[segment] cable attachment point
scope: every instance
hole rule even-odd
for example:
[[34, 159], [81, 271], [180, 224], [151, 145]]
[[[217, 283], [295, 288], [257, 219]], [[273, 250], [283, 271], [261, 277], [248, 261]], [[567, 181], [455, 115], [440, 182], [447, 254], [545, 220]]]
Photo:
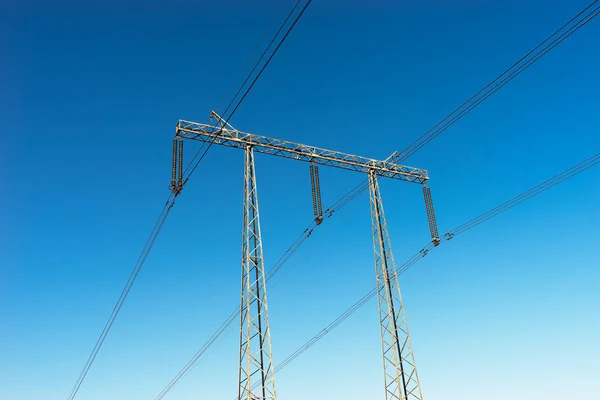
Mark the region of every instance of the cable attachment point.
[[319, 175], [318, 170], [318, 166], [311, 163], [310, 166], [310, 173], [312, 194], [313, 204], [313, 208], [315, 219], [317, 225], [321, 224], [323, 220], [322, 203], [321, 196]]
[[440, 242], [436, 220], [432, 201], [430, 188], [425, 184], [423, 184], [423, 191], [426, 209], [428, 220], [433, 246], [439, 246]]

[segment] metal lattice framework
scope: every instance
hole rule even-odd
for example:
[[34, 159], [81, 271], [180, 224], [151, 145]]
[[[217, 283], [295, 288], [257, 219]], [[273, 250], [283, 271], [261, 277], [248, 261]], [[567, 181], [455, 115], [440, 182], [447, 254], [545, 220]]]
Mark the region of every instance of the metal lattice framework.
[[383, 360], [385, 393], [387, 400], [421, 400], [422, 396], [403, 303], [395, 264], [382, 203], [376, 171], [369, 171], [369, 183], [376, 276], [376, 284], [379, 313]]
[[317, 164], [366, 173], [369, 181], [378, 302], [380, 321], [386, 400], [422, 400], [422, 396], [397, 275], [379, 189], [378, 178], [384, 177], [423, 184], [427, 214], [433, 242], [437, 245], [439, 241], [430, 191], [426, 184], [428, 177], [426, 170], [400, 165], [389, 161], [395, 154], [382, 161], [349, 154], [238, 131], [213, 112], [209, 125], [180, 120], [177, 125], [174, 143], [171, 189], [177, 195], [182, 189], [182, 178], [183, 138], [237, 148], [245, 150], [243, 227], [240, 344], [238, 400], [276, 400], [268, 310], [254, 161], [254, 151], [310, 163], [311, 180], [315, 218], [318, 224], [323, 220]]
[[217, 122], [213, 124], [203, 124], [182, 120], [178, 121], [176, 133], [178, 137], [243, 149], [249, 144], [258, 152], [303, 161], [366, 173], [370, 170], [375, 170], [379, 176], [402, 180], [417, 183], [425, 183], [428, 178], [427, 171], [422, 169], [400, 165], [386, 160], [382, 161], [340, 152], [267, 137], [259, 135], [241, 132], [232, 127], [213, 111], [212, 116]]
[[253, 146], [247, 145], [245, 150], [243, 228], [242, 250], [241, 319], [240, 343], [239, 384], [239, 400], [275, 400], [276, 396], [271, 347], [270, 328], [268, 316], [267, 298], [259, 214], [254, 162]]

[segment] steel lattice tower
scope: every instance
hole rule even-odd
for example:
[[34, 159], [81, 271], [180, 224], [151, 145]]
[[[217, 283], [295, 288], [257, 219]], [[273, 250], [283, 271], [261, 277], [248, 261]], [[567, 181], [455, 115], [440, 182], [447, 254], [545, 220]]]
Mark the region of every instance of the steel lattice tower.
[[173, 148], [173, 160], [171, 190], [177, 195], [182, 189], [182, 177], [183, 139], [192, 140], [245, 150], [243, 226], [242, 239], [242, 273], [240, 319], [240, 344], [238, 400], [276, 400], [268, 310], [254, 161], [254, 150], [261, 153], [310, 163], [311, 182], [315, 220], [318, 225], [323, 221], [318, 170], [317, 165], [329, 166], [368, 174], [369, 183], [379, 314], [383, 357], [385, 392], [386, 400], [422, 400], [422, 396], [391, 246], [378, 183], [379, 178], [384, 177], [423, 185], [425, 203], [433, 244], [438, 245], [439, 241], [430, 190], [427, 186], [428, 174], [426, 170], [393, 163], [396, 153], [384, 160], [377, 160], [364, 157], [239, 131], [213, 112], [210, 117], [217, 123], [205, 124], [182, 120], [178, 121]]
[[378, 302], [383, 359], [385, 395], [387, 400], [422, 400], [422, 396], [403, 303], [395, 264], [382, 203], [377, 174], [374, 170], [368, 172], [369, 182], [376, 277], [376, 285]]
[[261, 236], [253, 150], [252, 146], [247, 145], [245, 152], [244, 181], [244, 192], [242, 248], [241, 313], [239, 383], [239, 400], [276, 400], [276, 396], [267, 303], [267, 297]]

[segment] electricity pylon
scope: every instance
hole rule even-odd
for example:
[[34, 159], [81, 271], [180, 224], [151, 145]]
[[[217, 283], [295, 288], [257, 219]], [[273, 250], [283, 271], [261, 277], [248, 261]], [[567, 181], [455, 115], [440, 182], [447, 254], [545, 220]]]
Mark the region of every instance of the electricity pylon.
[[213, 111], [211, 118], [215, 123], [203, 124], [181, 120], [177, 124], [173, 155], [173, 166], [171, 188], [175, 194], [182, 190], [182, 178], [183, 138], [231, 147], [245, 149], [243, 230], [242, 237], [242, 272], [239, 377], [238, 392], [239, 400], [276, 400], [267, 299], [254, 162], [254, 151], [301, 161], [309, 162], [315, 219], [318, 224], [323, 220], [317, 164], [366, 173], [369, 181], [376, 275], [384, 371], [385, 395], [386, 400], [422, 400], [422, 396], [409, 333], [378, 184], [378, 178], [384, 177], [422, 184], [427, 212], [433, 243], [437, 245], [439, 241], [430, 191], [426, 184], [429, 178], [426, 170], [400, 165], [390, 161], [395, 154], [382, 161], [238, 131]]

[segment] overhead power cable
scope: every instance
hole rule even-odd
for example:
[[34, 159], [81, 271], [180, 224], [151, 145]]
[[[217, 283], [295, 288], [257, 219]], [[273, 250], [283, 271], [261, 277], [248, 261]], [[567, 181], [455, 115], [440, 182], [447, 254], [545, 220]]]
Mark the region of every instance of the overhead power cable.
[[[111, 314], [94, 346], [92, 351], [85, 364], [68, 397], [69, 400], [73, 400], [76, 396], [92, 365], [95, 360], [127, 297], [168, 215], [175, 203], [175, 200], [178, 194], [171, 193], [168, 198], [140, 255], [119, 298], [116, 303]], [[237, 102], [233, 110], [227, 117], [228, 120], [233, 116], [263, 72], [292, 30], [312, 0], [309, 0], [295, 19], [260, 70], [242, 96]], [[203, 145], [196, 154], [193, 159], [194, 165], [184, 178], [183, 185], [184, 187], [214, 142], [212, 142], [207, 145]], [[240, 88], [228, 106], [226, 112], [232, 106], [236, 96], [240, 93], [243, 87], [248, 81], [265, 55], [265, 51]], [[274, 43], [272, 39], [267, 49]], [[300, 1], [299, 0], [294, 9], [295, 11]], [[199, 158], [197, 157], [203, 149], [203, 151]], [[287, 23], [289, 16], [288, 17], [283, 24]], [[281, 32], [280, 28], [276, 36]], [[190, 163], [185, 171], [188, 171]]]
[[[291, 19], [303, 0], [298, 0], [281, 25], [265, 49], [244, 81], [231, 100], [223, 114], [224, 117], [234, 102], [238, 97], [255, 72], [259, 67], [261, 63], [273, 46], [276, 40], [281, 34], [284, 28], [288, 25], [288, 21]], [[267, 65], [283, 43], [293, 28], [295, 24], [300, 18], [302, 14], [311, 1], [308, 1], [303, 10], [298, 14], [295, 20], [273, 51], [248, 89], [242, 97], [242, 100], [251, 88]]]
[[[404, 150], [392, 159], [393, 162], [402, 163], [449, 128], [515, 78], [574, 33], [584, 26], [597, 16], [600, 12], [599, 0], [595, 0], [530, 51], [466, 101], [412, 143]], [[368, 188], [368, 181], [364, 180], [332, 205], [333, 208], [347, 204]]]
[[[162, 400], [170, 391], [195, 365], [199, 360], [214, 343], [237, 318], [239, 318], [240, 307], [238, 306], [223, 322], [219, 327], [195, 354], [190, 359], [184, 366], [172, 379], [167, 385], [155, 398], [155, 400]], [[312, 233], [317, 225], [314, 221], [294, 242], [284, 253], [280, 258], [266, 274], [266, 279], [268, 283], [274, 276], [281, 268], [285, 264]]]
[[[599, 6], [586, 13], [600, 0], [596, 0], [589, 5], [524, 56], [442, 120], [413, 143], [398, 156], [391, 159], [395, 162], [401, 163], [451, 126], [509, 82], [571, 35], [598, 15]], [[235, 317], [235, 313], [229, 316], [219, 328], [171, 381], [165, 389], [154, 400], [160, 400], [194, 365], [233, 321]], [[324, 211], [324, 220], [331, 217], [368, 188], [368, 181], [365, 180], [349, 191]], [[311, 223], [301, 236], [303, 240], [300, 244], [304, 242], [314, 230]], [[268, 274], [269, 280], [285, 263], [287, 259], [281, 263], [277, 263], [277, 269], [273, 268]], [[435, 246], [430, 244], [421, 250], [427, 252]], [[413, 257], [412, 265], [421, 258]], [[292, 244], [288, 250], [293, 248], [297, 249], [298, 245]]]
[[[239, 94], [260, 64], [260, 63], [265, 56], [275, 40], [297, 7], [300, 2], [297, 2], [292, 11], [287, 17], [277, 32], [273, 37], [270, 42], [264, 50], [252, 69], [248, 74], [245, 79], [231, 99], [225, 110], [225, 114], [227, 112]], [[268, 27], [264, 32], [260, 40], [258, 41], [253, 53], [247, 58], [243, 66], [239, 71], [230, 88], [225, 94], [222, 100], [219, 104], [224, 103], [228, 94], [233, 92], [235, 84], [239, 79], [243, 71], [246, 70], [252, 57], [257, 53], [261, 44], [265, 39], [267, 35], [282, 12], [285, 6], [285, 1], [282, 1], [281, 7], [271, 21]], [[189, 169], [195, 162], [197, 158], [204, 149], [206, 143], [202, 143], [202, 144], [195, 154], [186, 166], [183, 175], [186, 175]]]
[[[266, 61], [236, 104], [228, 116], [227, 113], [233, 104], [233, 99], [230, 103], [223, 114], [224, 121], [230, 121], [234, 114], [235, 114], [239, 107], [271, 61], [289, 35], [312, 1], [313, 0], [308, 0], [303, 7], [269, 56]], [[281, 33], [282, 29], [296, 10], [302, 0], [298, 0], [296, 4], [276, 34], [274, 39], [269, 44], [244, 82], [242, 86], [246, 84], [250, 79], [250, 77], [258, 67], [259, 64], [265, 56], [269, 49], [273, 44], [276, 37]], [[194, 165], [189, 175], [191, 175], [205, 156], [212, 146], [217, 136], [215, 136], [208, 144]], [[235, 99], [241, 92], [241, 87], [233, 98]], [[189, 180], [189, 176], [184, 179], [184, 184]]]
[[[263, 33], [260, 40], [257, 43], [252, 54], [249, 55], [244, 63], [243, 67], [239, 70], [229, 89], [218, 104], [224, 104], [230, 94], [234, 93], [236, 83], [238, 83], [241, 77], [243, 72], [247, 70], [251, 60], [258, 54], [261, 46], [278, 19], [286, 7], [287, 0], [281, 1], [281, 5], [278, 11], [269, 24]], [[232, 96], [227, 108], [233, 103], [238, 95], [244, 87], [272, 45], [274, 41], [279, 35], [281, 31], [286, 24], [293, 12], [290, 12], [287, 17], [264, 50], [252, 69], [247, 75], [245, 79], [233, 96]], [[293, 9], [294, 10], [297, 8], [297, 4]], [[217, 109], [219, 113], [221, 112]]]
[[597, 16], [600, 12], [600, 5], [596, 5], [599, 0], [595, 0], [534, 48], [508, 68], [496, 78], [443, 119], [437, 124], [412, 143], [396, 157], [393, 158], [400, 164], [451, 126], [509, 82], [516, 77], [578, 30], [584, 26]]
[[160, 214], [155, 223], [153, 228], [131, 273], [102, 331], [78, 378], [69, 395], [68, 399], [74, 399], [87, 375], [96, 357], [116, 319], [132, 287], [142, 267], [160, 232], [167, 217], [175, 203], [176, 196], [172, 193], [167, 200]]
[[539, 194], [564, 181], [594, 166], [600, 162], [600, 152], [576, 165], [562, 172], [504, 203], [473, 219], [457, 227], [446, 234], [444, 240], [448, 240], [457, 235], [465, 232], [495, 216], [508, 210], [528, 199]]
[[[441, 238], [441, 242], [446, 242], [457, 236], [510, 209], [555, 186], [600, 163], [600, 152], [593, 156], [560, 173], [480, 215], [460, 225], [448, 232]], [[275, 373], [284, 368], [333, 330], [375, 296], [377, 292], [375, 287], [356, 302], [348, 309], [293, 353], [286, 358], [275, 368]], [[431, 242], [396, 269], [398, 275], [403, 273], [427, 255], [435, 246]]]

